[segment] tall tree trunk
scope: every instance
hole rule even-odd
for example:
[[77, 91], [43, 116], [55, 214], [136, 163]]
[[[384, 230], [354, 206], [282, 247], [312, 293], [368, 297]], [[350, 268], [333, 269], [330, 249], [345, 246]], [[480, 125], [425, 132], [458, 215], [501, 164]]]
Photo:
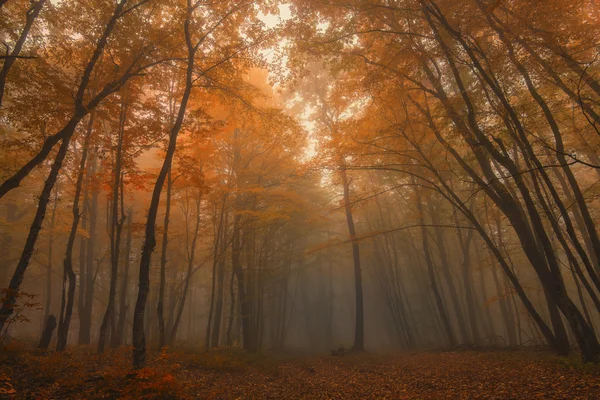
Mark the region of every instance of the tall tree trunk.
[[[84, 300], [86, 289], [87, 276], [86, 275], [86, 239], [83, 235], [79, 235], [79, 259], [78, 263], [79, 269], [79, 284], [77, 309], [80, 324], [79, 335], [81, 335], [81, 319], [84, 308]], [[87, 220], [86, 215], [89, 215], [90, 210], [89, 199], [90, 173], [87, 170], [84, 184], [82, 204], [83, 204], [82, 213], [81, 230], [85, 233], [87, 230]]]
[[340, 165], [340, 173], [342, 178], [343, 188], [343, 195], [347, 226], [352, 244], [353, 261], [354, 269], [355, 297], [355, 331], [353, 347], [353, 351], [364, 351], [364, 319], [363, 294], [362, 275], [360, 261], [360, 251], [352, 213], [352, 204], [350, 200], [350, 191], [349, 187], [350, 183], [347, 177], [345, 160], [342, 158]]
[[192, 44], [190, 28], [192, 13], [199, 3], [193, 7], [190, 1], [188, 0], [187, 13], [184, 25], [184, 32], [187, 49], [187, 60], [185, 85], [175, 122], [170, 132], [165, 158], [154, 187], [146, 223], [145, 238], [141, 254], [139, 277], [139, 290], [134, 313], [133, 330], [133, 368], [138, 369], [144, 367], [146, 363], [146, 347], [144, 331], [144, 320], [146, 304], [150, 287], [149, 281], [151, 256], [156, 245], [155, 230], [156, 220], [160, 197], [167, 174], [170, 169], [175, 151], [177, 138], [182, 125], [192, 88], [195, 56], [198, 46]]
[[183, 292], [176, 312], [176, 316], [171, 330], [168, 336], [170, 345], [172, 346], [176, 339], [178, 328], [180, 323], [189, 289], [191, 284], [191, 280], [193, 272], [192, 269], [195, 257], [195, 253], [197, 241], [199, 234], [199, 230], [201, 218], [200, 208], [201, 202], [201, 193], [198, 193], [198, 197], [196, 200], [196, 218], [194, 231], [188, 254], [187, 273], [184, 281]]
[[456, 346], [457, 342], [447, 313], [444, 304], [443, 299], [436, 281], [436, 279], [433, 262], [431, 258], [429, 243], [429, 239], [424, 217], [422, 202], [421, 191], [419, 190], [416, 198], [416, 202], [419, 222], [421, 231], [423, 250], [428, 271], [431, 286], [434, 296], [439, 316], [441, 320], [447, 342], [452, 347]]
[[226, 254], [228, 237], [227, 232], [228, 217], [226, 213], [225, 218], [223, 232], [223, 236], [221, 244], [221, 257], [219, 261], [217, 272], [217, 289], [212, 336], [212, 347], [219, 347], [219, 342], [222, 322], [223, 310], [224, 282], [226, 262]]
[[247, 298], [245, 272], [242, 266], [240, 258], [241, 252], [241, 215], [237, 214], [240, 204], [239, 195], [236, 201], [236, 215], [234, 216], [232, 246], [232, 270], [236, 277], [238, 286], [238, 294], [240, 305], [242, 328], [242, 345], [245, 350], [252, 350], [252, 341], [251, 332], [249, 300]]
[[127, 296], [129, 277], [129, 269], [131, 252], [132, 234], [133, 210], [130, 208], [127, 215], [128, 224], [125, 250], [124, 255], [124, 266], [121, 285], [119, 308], [119, 317], [117, 324], [115, 335], [111, 339], [111, 347], [114, 348], [121, 346], [123, 344], [124, 340], [125, 327], [127, 318], [128, 311]]
[[[475, 252], [476, 262], [479, 268], [479, 282], [481, 297], [480, 307], [487, 301], [488, 297], [486, 284], [485, 271], [483, 267], [483, 261], [481, 255], [481, 249], [476, 245], [474, 246]], [[485, 305], [483, 307], [483, 313], [485, 317], [486, 323], [487, 332], [487, 336], [491, 338], [495, 333], [494, 319], [493, 318], [489, 306]]]
[[[469, 319], [469, 324], [471, 328], [472, 337], [475, 344], [481, 344], [481, 339], [479, 331], [477, 314], [475, 308], [475, 298], [472, 281], [471, 272], [471, 256], [470, 251], [473, 234], [473, 230], [469, 230], [469, 231], [464, 239], [461, 228], [457, 228], [457, 233], [463, 257], [461, 268], [463, 280], [463, 286], [465, 293], [465, 297], [467, 305], [467, 312]], [[460, 227], [456, 212], [455, 215], [455, 225]]]
[[58, 204], [59, 190], [58, 184], [55, 189], [55, 193], [50, 224], [49, 240], [48, 245], [48, 259], [46, 269], [46, 278], [45, 299], [43, 323], [46, 324], [49, 318], [52, 299], [52, 283], [53, 261], [54, 237], [54, 233], [56, 218], [56, 212]]
[[[548, 266], [541, 264], [533, 251], [536, 247], [534, 238], [529, 225], [523, 218], [524, 214], [520, 212], [520, 205], [511, 203], [509, 192], [498, 180], [492, 178], [493, 174], [489, 168], [488, 160], [481, 152], [481, 147], [472, 148], [477, 160], [491, 183], [487, 184], [465, 161], [444, 138], [437, 127], [428, 108], [423, 107], [417, 102], [411, 99], [411, 101], [427, 119], [430, 128], [440, 143], [445, 146], [448, 151], [461, 166], [499, 207], [510, 220], [517, 234], [536, 273], [540, 279], [546, 279], [548, 271], [543, 268]], [[431, 170], [445, 190], [449, 200], [455, 204], [467, 219], [473, 224], [488, 247], [500, 264], [504, 272], [517, 292], [524, 305], [546, 339], [557, 352], [561, 353], [565, 351], [564, 343], [559, 342], [536, 310], [524, 291], [518, 279], [486, 231], [473, 213], [469, 210], [436, 169], [432, 168]], [[424, 65], [427, 75], [435, 85], [443, 105], [448, 114], [471, 144], [472, 139], [468, 134], [468, 128], [450, 103], [443, 89], [431, 71]], [[417, 145], [411, 143], [427, 163], [429, 167], [434, 166]]]
[[166, 268], [168, 244], [168, 233], [171, 202], [172, 178], [171, 170], [169, 170], [167, 175], [166, 205], [163, 226], [163, 231], [160, 267], [159, 288], [157, 306], [157, 315], [159, 331], [159, 348], [163, 348], [167, 342], [164, 315], [164, 298], [166, 279]]
[[86, 241], [86, 255], [85, 266], [79, 267], [86, 269], [85, 275], [86, 279], [85, 286], [85, 293], [82, 310], [79, 314], [80, 326], [78, 343], [81, 345], [86, 344], [90, 344], [91, 340], [92, 315], [95, 286], [94, 288], [95, 280], [94, 261], [97, 232], [98, 207], [99, 191], [94, 175], [96, 171], [96, 156], [97, 151], [91, 156], [91, 161], [88, 173], [90, 182], [91, 198], [91, 202], [89, 210], [89, 235]]
[[436, 236], [442, 268], [443, 277], [448, 287], [451, 301], [462, 338], [463, 343], [469, 343], [472, 341], [468, 331], [468, 325], [465, 319], [462, 307], [454, 281], [448, 259], [445, 242], [442, 229], [440, 227], [439, 215], [430, 201], [430, 208], [431, 220], [434, 225], [434, 231]]
[[13, 312], [16, 301], [18, 297], [19, 290], [35, 248], [36, 243], [40, 233], [52, 190], [54, 186], [68, 149], [71, 137], [67, 137], [62, 143], [57, 153], [49, 174], [46, 180], [38, 202], [38, 207], [29, 231], [21, 256], [9, 285], [7, 294], [0, 310], [0, 331], [2, 331], [6, 322]]
[[[564, 325], [559, 317], [555, 316], [554, 305], [561, 311], [569, 323], [584, 357], [587, 360], [596, 360], [600, 355], [600, 346], [593, 330], [588, 324], [578, 308], [569, 296], [560, 272], [559, 265], [538, 211], [528, 188], [519, 173], [519, 169], [510, 158], [498, 151], [477, 125], [475, 110], [450, 51], [431, 18], [433, 16], [461, 46], [472, 63], [473, 67], [492, 91], [501, 105], [505, 113], [502, 117], [508, 132], [523, 152], [538, 168], [530, 174], [539, 173], [547, 185], [549, 190], [553, 192], [553, 186], [527, 138], [527, 133], [519, 119], [517, 111], [513, 108], [491, 72], [484, 67], [474, 51], [460, 32], [453, 28], [434, 2], [422, 3], [422, 9], [447, 60], [468, 110], [471, 131], [484, 149], [507, 169], [512, 176], [522, 196], [531, 224], [532, 231], [521, 221], [524, 210], [516, 205], [507, 193], [497, 192], [495, 197], [498, 205], [511, 221], [520, 240], [524, 251], [537, 272], [545, 290], [557, 339], [565, 353], [569, 350], [568, 339], [563, 335]], [[481, 166], [485, 168], [489, 161], [483, 159], [483, 154], [474, 148]], [[489, 174], [493, 171], [484, 169], [487, 179], [496, 179]], [[443, 90], [438, 81], [436, 89], [440, 95]], [[537, 247], [535, 238], [539, 239], [543, 252]], [[499, 182], [494, 182], [489, 186], [499, 188]], [[560, 209], [560, 199], [556, 200]], [[435, 76], [430, 77], [436, 81]]]
[[[226, 334], [226, 346], [232, 346], [233, 344], [232, 331], [236, 307], [235, 306], [236, 304], [235, 299], [236, 299], [234, 286], [235, 280], [236, 275], [234, 270], [232, 269], [229, 285], [230, 306], [229, 310], [227, 327]], [[235, 236], [235, 222], [234, 223], [233, 232]], [[236, 240], [234, 235], [232, 243]], [[232, 261], [233, 259], [233, 251], [232, 253]], [[233, 220], [235, 221], [235, 216]]]
[[116, 328], [115, 321], [115, 308], [117, 287], [118, 269], [121, 238], [122, 229], [125, 218], [123, 203], [118, 200], [123, 198], [123, 173], [122, 169], [123, 157], [123, 145], [128, 107], [126, 100], [123, 100], [121, 106], [115, 160], [115, 164], [113, 172], [112, 204], [110, 208], [111, 213], [110, 224], [110, 251], [111, 261], [110, 282], [108, 304], [100, 328], [98, 346], [98, 353], [102, 354], [107, 343], [109, 334], [113, 336]]
[[[85, 169], [90, 140], [93, 129], [94, 118], [91, 115], [84, 140], [83, 147], [76, 185], [72, 208], [73, 220], [70, 233], [68, 238], [65, 256], [63, 263], [64, 267], [62, 286], [62, 290], [61, 309], [58, 326], [57, 341], [57, 351], [62, 351], [66, 348], [75, 295], [76, 285], [76, 277], [73, 268], [73, 249], [81, 216], [79, 205], [79, 201], [85, 174]], [[66, 287], [67, 279], [68, 281], [68, 292]]]

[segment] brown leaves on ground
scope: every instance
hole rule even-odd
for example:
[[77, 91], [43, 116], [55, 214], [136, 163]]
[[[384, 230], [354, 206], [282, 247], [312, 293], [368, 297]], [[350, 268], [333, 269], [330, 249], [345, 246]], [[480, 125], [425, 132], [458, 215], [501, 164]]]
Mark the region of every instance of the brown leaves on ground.
[[271, 356], [251, 357], [237, 350], [219, 350], [204, 354], [169, 352], [157, 353], [152, 356], [148, 368], [133, 373], [130, 369], [130, 351], [123, 349], [98, 356], [87, 350], [77, 349], [63, 354], [27, 352], [6, 352], [0, 356], [0, 387], [9, 390], [8, 396], [18, 398], [132, 398], [275, 399], [536, 399], [600, 399], [600, 370], [598, 366], [581, 365], [571, 360], [559, 359], [540, 352], [463, 352], [423, 353], [396, 356], [354, 355], [343, 357], [321, 357], [282, 359]]

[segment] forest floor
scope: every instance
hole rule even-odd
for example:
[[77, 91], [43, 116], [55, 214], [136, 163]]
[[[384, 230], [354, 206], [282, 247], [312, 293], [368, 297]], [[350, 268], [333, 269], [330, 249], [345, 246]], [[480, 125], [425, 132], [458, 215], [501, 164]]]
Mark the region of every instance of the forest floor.
[[600, 365], [582, 364], [575, 358], [560, 358], [541, 351], [487, 351], [427, 352], [386, 356], [367, 353], [358, 355], [332, 356], [299, 356], [263, 355], [250, 357], [238, 350], [215, 350], [205, 354], [177, 351], [151, 354], [147, 368], [133, 373], [130, 367], [131, 349], [120, 349], [97, 356], [91, 348], [71, 349], [63, 354], [40, 352], [16, 348], [0, 350], [0, 394], [0, 398], [85, 399], [89, 398], [226, 399], [503, 399], [600, 399]]

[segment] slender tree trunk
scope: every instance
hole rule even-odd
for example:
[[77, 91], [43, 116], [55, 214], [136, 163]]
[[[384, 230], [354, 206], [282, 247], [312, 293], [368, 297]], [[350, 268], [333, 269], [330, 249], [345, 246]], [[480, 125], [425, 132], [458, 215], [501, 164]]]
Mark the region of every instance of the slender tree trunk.
[[344, 197], [344, 205], [348, 230], [352, 243], [352, 247], [354, 270], [355, 296], [355, 332], [353, 350], [359, 352], [364, 350], [364, 319], [363, 294], [362, 275], [360, 261], [360, 252], [359, 245], [357, 240], [350, 198], [350, 191], [349, 187], [350, 183], [347, 178], [345, 161], [342, 158], [340, 172], [342, 178]]
[[46, 180], [38, 202], [38, 207], [29, 231], [21, 256], [9, 285], [7, 294], [0, 310], [0, 331], [2, 331], [6, 322], [13, 312], [18, 295], [20, 287], [32, 256], [35, 249], [35, 245], [39, 236], [50, 198], [51, 192], [57, 179], [69, 146], [70, 141], [70, 137], [63, 140], [61, 145], [53, 163], [49, 174]]
[[[247, 298], [245, 273], [241, 264], [240, 256], [241, 252], [241, 217], [238, 213], [234, 218], [232, 248], [232, 269], [237, 279], [238, 289], [238, 295], [240, 303], [240, 308], [242, 324], [242, 345], [245, 350], [252, 350], [252, 344], [250, 320], [250, 313], [249, 301]], [[236, 203], [239, 209], [239, 194]]]
[[59, 190], [58, 184], [55, 189], [55, 193], [50, 224], [48, 255], [48, 260], [46, 268], [46, 281], [44, 313], [43, 322], [47, 323], [52, 301], [52, 280], [53, 260], [54, 238], [54, 232], [56, 217], [56, 212], [58, 204]]
[[129, 278], [129, 269], [131, 252], [133, 212], [130, 207], [127, 218], [128, 223], [125, 252], [124, 253], [124, 268], [122, 277], [119, 307], [119, 317], [117, 324], [115, 335], [111, 339], [111, 347], [114, 348], [121, 346], [124, 340], [125, 326], [128, 312], [127, 293]]
[[[527, 255], [540, 279], [546, 279], [548, 271], [543, 268], [548, 265], [541, 265], [533, 249], [537, 248], [528, 223], [522, 219], [524, 214], [519, 212], [520, 206], [509, 201], [510, 196], [508, 190], [502, 186], [498, 180], [492, 178], [493, 174], [490, 170], [488, 161], [482, 153], [480, 146], [472, 149], [480, 165], [491, 183], [487, 185], [444, 138], [437, 127], [428, 109], [411, 99], [412, 102], [426, 118], [431, 129], [438, 141], [447, 148], [451, 155], [500, 208], [511, 221]], [[559, 342], [536, 310], [524, 291], [518, 279], [506, 262], [503, 256], [473, 213], [468, 209], [437, 170], [431, 169], [445, 190], [448, 197], [471, 222], [496, 258], [518, 294], [524, 305], [546, 339], [558, 353], [564, 353], [564, 343]], [[435, 85], [445, 109], [451, 118], [465, 135], [470, 143], [472, 139], [467, 133], [468, 128], [449, 102], [444, 90], [428, 67], [423, 65], [427, 75]], [[433, 166], [417, 145], [413, 144], [415, 148], [424, 158], [428, 165]]]
[[223, 209], [225, 206], [225, 197], [224, 197], [218, 223], [216, 222], [217, 216], [217, 208], [216, 204], [213, 216], [213, 230], [214, 234], [213, 249], [213, 264], [211, 280], [211, 294], [209, 310], [209, 314], [207, 320], [207, 326], [205, 336], [205, 349], [208, 350], [211, 345], [211, 330], [215, 299], [215, 295], [217, 268], [219, 257], [221, 234], [223, 219]]
[[136, 370], [146, 365], [146, 347], [144, 331], [144, 318], [147, 299], [150, 288], [150, 260], [156, 244], [155, 231], [156, 218], [162, 189], [168, 172], [171, 168], [172, 160], [175, 152], [177, 137], [182, 125], [192, 88], [195, 54], [198, 47], [193, 45], [191, 41], [190, 24], [194, 9], [188, 0], [188, 8], [184, 27], [184, 31], [188, 54], [187, 59], [185, 86], [176, 119], [170, 133], [166, 155], [155, 184], [148, 213], [145, 234], [145, 238], [141, 254], [139, 278], [139, 290], [134, 313], [133, 330], [133, 365]]
[[[228, 218], [228, 214], [221, 211], [221, 221], [222, 227], [221, 229], [222, 233], [220, 243], [219, 256], [216, 274], [217, 274], [216, 287], [217, 291], [215, 301], [214, 320], [212, 329], [211, 344], [212, 347], [218, 347], [219, 345], [220, 331], [222, 322], [224, 286], [224, 282], [226, 261], [226, 254], [228, 235], [227, 236]], [[222, 203], [225, 204], [225, 198]]]
[[[84, 309], [84, 300], [86, 289], [87, 276], [86, 275], [86, 239], [83, 234], [79, 236], [79, 260], [78, 262], [80, 279], [79, 279], [78, 302], [78, 313], [80, 326], [79, 335], [81, 335], [81, 320]], [[86, 215], [89, 215], [89, 197], [90, 175], [89, 170], [86, 174], [86, 180], [84, 184], [82, 204], [83, 204], [82, 214], [81, 228], [83, 232], [87, 232], [87, 220]]]
[[448, 287], [451, 301], [462, 338], [463, 343], [471, 343], [471, 338], [468, 331], [468, 325], [465, 319], [462, 307], [451, 271], [451, 268], [448, 259], [445, 242], [442, 229], [439, 227], [440, 223], [438, 214], [430, 201], [430, 211], [432, 223], [434, 224], [434, 231], [436, 236], [442, 268], [443, 277]]
[[[483, 268], [483, 261], [481, 256], [481, 252], [478, 246], [476, 245], [474, 246], [477, 265], [479, 266], [479, 283], [481, 294], [482, 300], [480, 304], [484, 304], [488, 298], [485, 275], [485, 271]], [[489, 306], [483, 306], [483, 311], [487, 325], [487, 333], [488, 337], [494, 336], [495, 332], [494, 320], [491, 313]], [[491, 267], [494, 268], [493, 264]]]
[[419, 191], [416, 199], [419, 222], [421, 229], [422, 241], [424, 254], [432, 290], [434, 295], [439, 317], [441, 320], [447, 342], [451, 347], [455, 347], [457, 343], [449, 318], [444, 305], [443, 299], [436, 281], [434, 267], [429, 248], [429, 239], [425, 223], [423, 211], [421, 192]]
[[[76, 277], [73, 268], [73, 249], [81, 216], [79, 205], [79, 201], [85, 174], [85, 169], [90, 140], [94, 125], [93, 115], [90, 119], [84, 140], [82, 154], [77, 178], [72, 210], [73, 220], [70, 233], [68, 238], [65, 256], [63, 263], [64, 267], [62, 286], [62, 291], [61, 310], [59, 320], [57, 338], [57, 351], [64, 351], [67, 345], [68, 335], [74, 302], [76, 286]], [[68, 292], [66, 287], [67, 279], [68, 281]]]
[[[467, 305], [467, 312], [469, 319], [469, 323], [473, 340], [475, 344], [481, 344], [481, 339], [478, 326], [477, 314], [475, 308], [475, 299], [471, 274], [471, 256], [470, 251], [473, 234], [473, 230], [469, 230], [465, 238], [464, 238], [460, 228], [457, 228], [457, 233], [463, 257], [461, 268], [463, 280], [463, 286], [465, 293], [465, 297]], [[457, 227], [460, 226], [455, 212], [455, 223]]]
[[183, 288], [182, 296], [177, 310], [175, 319], [171, 330], [168, 336], [170, 345], [172, 346], [176, 339], [178, 329], [191, 283], [192, 275], [192, 269], [195, 257], [195, 253], [197, 241], [199, 234], [199, 230], [201, 218], [200, 208], [201, 202], [201, 194], [199, 193], [196, 202], [196, 218], [194, 232], [188, 256], [188, 266]]
[[79, 315], [80, 324], [78, 344], [86, 344], [90, 344], [91, 340], [92, 315], [95, 286], [94, 288], [95, 281], [94, 260], [96, 239], [97, 235], [96, 228], [98, 216], [98, 200], [99, 196], [98, 189], [94, 176], [96, 168], [96, 151], [92, 156], [89, 170], [90, 188], [92, 192], [89, 216], [89, 236], [86, 242], [86, 260], [85, 264], [86, 271], [85, 294], [83, 303], [83, 307]]
[[158, 297], [157, 308], [157, 315], [159, 331], [159, 348], [163, 348], [167, 342], [164, 315], [164, 298], [166, 279], [165, 275], [166, 270], [168, 243], [168, 235], [171, 201], [172, 179], [172, 174], [170, 169], [167, 174], [167, 180], [166, 203], [165, 213], [163, 225], [163, 230], [160, 272]]
[[[236, 304], [235, 299], [236, 299], [234, 286], [235, 280], [235, 271], [232, 271], [229, 284], [230, 306], [229, 311], [227, 328], [226, 335], [226, 346], [232, 346], [233, 344], [232, 332], [235, 312], [236, 308], [235, 306]], [[236, 228], [234, 222], [234, 235]], [[232, 240], [235, 241], [235, 236]], [[232, 255], [232, 261], [233, 259], [233, 253]], [[235, 216], [234, 219], [235, 222]]]
[[[549, 190], [553, 191], [553, 186], [527, 139], [527, 134], [518, 116], [517, 112], [510, 104], [502, 90], [497, 84], [497, 79], [483, 66], [473, 50], [462, 35], [452, 27], [435, 3], [423, 4], [422, 9], [435, 35], [436, 40], [440, 45], [452, 70], [462, 96], [467, 105], [472, 131], [485, 149], [506, 168], [513, 177], [521, 194], [533, 228], [533, 237], [538, 238], [543, 250], [541, 254], [530, 232], [519, 229], [526, 226], [516, 220], [523, 217], [510, 209], [516, 206], [505, 193], [496, 192], [498, 204], [513, 223], [527, 256], [538, 273], [545, 290], [550, 307], [551, 317], [557, 338], [564, 352], [569, 350], [568, 339], [563, 335], [564, 325], [559, 317], [555, 317], [554, 308], [559, 308], [567, 320], [586, 360], [596, 360], [600, 354], [600, 345], [593, 331], [578, 308], [569, 296], [561, 276], [559, 265], [529, 190], [511, 159], [497, 151], [489, 140], [478, 127], [472, 102], [468, 95], [450, 52], [432, 20], [431, 15], [443, 26], [446, 31], [456, 39], [472, 62], [473, 67], [493, 92], [507, 114], [502, 117], [508, 131], [522, 150], [538, 168], [537, 171], [546, 182]], [[437, 85], [436, 89], [439, 93], [444, 90]], [[497, 181], [491, 186], [499, 186]], [[492, 171], [483, 171], [488, 175]], [[486, 161], [479, 164], [486, 166]], [[481, 153], [478, 161], [482, 161]], [[489, 180], [492, 176], [486, 176]], [[559, 198], [557, 202], [560, 208]]]
[[118, 269], [121, 238], [122, 227], [125, 219], [124, 210], [119, 213], [120, 198], [123, 199], [123, 174], [122, 170], [123, 156], [123, 145], [125, 130], [125, 126], [127, 118], [128, 105], [124, 99], [121, 108], [114, 168], [113, 173], [114, 178], [112, 192], [111, 218], [110, 227], [110, 247], [111, 265], [110, 282], [108, 304], [100, 328], [98, 346], [98, 353], [102, 354], [107, 343], [109, 334], [113, 336], [115, 332], [115, 308], [117, 287]]

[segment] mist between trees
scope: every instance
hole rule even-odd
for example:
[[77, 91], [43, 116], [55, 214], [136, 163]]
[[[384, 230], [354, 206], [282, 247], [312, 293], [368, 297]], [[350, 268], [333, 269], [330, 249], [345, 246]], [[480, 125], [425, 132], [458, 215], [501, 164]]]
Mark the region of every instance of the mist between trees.
[[63, 352], [67, 346], [95, 344], [99, 353], [119, 346], [133, 346], [133, 366], [144, 367], [148, 348], [235, 346], [251, 352], [291, 349], [318, 352], [339, 348], [376, 351], [481, 347], [548, 346], [561, 355], [579, 351], [586, 361], [599, 360], [600, 251], [598, 199], [600, 124], [599, 5], [587, 0], [546, 2], [478, 0], [308, 1], [280, 2], [144, 0], [34, 1], [4, 0], [0, 2], [0, 36], [5, 46], [0, 74], [0, 285], [3, 289], [0, 316], [1, 341], [28, 340]]

